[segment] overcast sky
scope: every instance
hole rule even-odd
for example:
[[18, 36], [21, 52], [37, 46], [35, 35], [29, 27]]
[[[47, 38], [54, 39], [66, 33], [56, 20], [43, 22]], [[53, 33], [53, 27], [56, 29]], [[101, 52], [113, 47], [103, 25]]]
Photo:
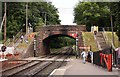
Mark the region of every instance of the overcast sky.
[[61, 20], [61, 24], [64, 25], [73, 25], [74, 16], [73, 15], [73, 9], [75, 6], [79, 1], [80, 0], [49, 0], [51, 1], [53, 5], [55, 5], [56, 8], [58, 8], [59, 14], [59, 19]]

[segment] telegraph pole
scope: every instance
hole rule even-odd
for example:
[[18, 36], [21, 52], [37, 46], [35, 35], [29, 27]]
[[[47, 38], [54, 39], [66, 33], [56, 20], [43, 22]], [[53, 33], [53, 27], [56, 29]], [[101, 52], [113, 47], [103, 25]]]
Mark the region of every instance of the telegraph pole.
[[112, 7], [110, 7], [110, 20], [111, 24], [112, 36], [112, 42], [114, 46], [114, 35], [113, 26], [112, 15], [112, 10], [111, 12]]
[[46, 11], [45, 13], [45, 27], [46, 25]]
[[4, 8], [5, 13], [5, 17], [4, 26], [4, 45], [6, 41], [6, 1], [4, 6], [5, 10]]
[[27, 30], [28, 26], [28, 3], [26, 3], [26, 34], [29, 32], [27, 31], [28, 29]]
[[110, 13], [110, 17], [111, 23], [112, 35], [112, 42], [114, 46], [114, 36], [113, 25], [112, 17], [112, 13]]

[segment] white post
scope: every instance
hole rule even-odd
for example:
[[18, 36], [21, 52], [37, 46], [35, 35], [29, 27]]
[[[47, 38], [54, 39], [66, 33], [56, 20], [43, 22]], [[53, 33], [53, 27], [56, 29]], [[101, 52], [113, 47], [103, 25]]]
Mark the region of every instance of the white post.
[[78, 51], [78, 36], [77, 38], [78, 32], [76, 32], [76, 51]]
[[14, 34], [13, 37], [13, 53], [15, 48], [14, 42], [15, 38], [14, 40]]

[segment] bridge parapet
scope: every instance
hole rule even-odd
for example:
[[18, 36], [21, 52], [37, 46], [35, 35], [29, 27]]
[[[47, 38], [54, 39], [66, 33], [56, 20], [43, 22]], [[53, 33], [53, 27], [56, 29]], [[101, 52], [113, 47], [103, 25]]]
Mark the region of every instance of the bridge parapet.
[[62, 25], [60, 26], [48, 26], [37, 28], [36, 31], [52, 31], [50, 30], [55, 31], [86, 31], [86, 26], [84, 25], [76, 25], [78, 26], [72, 25]]

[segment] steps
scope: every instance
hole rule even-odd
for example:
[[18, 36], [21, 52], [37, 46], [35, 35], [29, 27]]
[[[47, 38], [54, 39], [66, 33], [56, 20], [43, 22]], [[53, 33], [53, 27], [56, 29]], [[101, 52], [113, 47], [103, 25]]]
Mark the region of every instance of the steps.
[[109, 47], [106, 43], [106, 42], [102, 33], [103, 32], [99, 32], [95, 35], [96, 39], [96, 40], [100, 46], [101, 50], [102, 50]]

